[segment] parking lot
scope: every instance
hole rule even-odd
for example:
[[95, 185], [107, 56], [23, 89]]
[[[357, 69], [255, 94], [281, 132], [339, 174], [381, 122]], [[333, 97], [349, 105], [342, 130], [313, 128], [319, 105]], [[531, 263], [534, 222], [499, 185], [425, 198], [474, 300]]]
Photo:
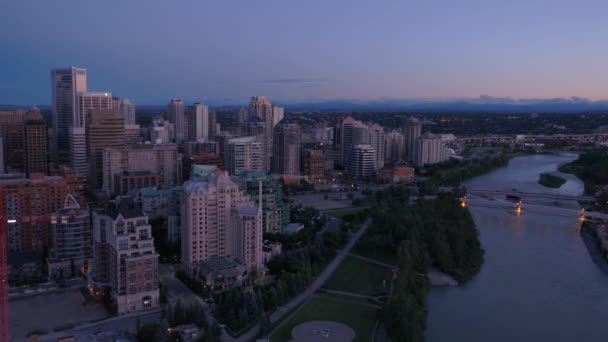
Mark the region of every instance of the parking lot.
[[35, 331], [48, 333], [62, 328], [67, 329], [73, 326], [81, 323], [103, 319], [108, 315], [103, 305], [99, 304], [85, 302], [78, 289], [67, 289], [63, 291], [12, 299], [9, 302], [9, 318], [11, 330], [11, 335], [14, 341], [26, 341], [28, 334]]

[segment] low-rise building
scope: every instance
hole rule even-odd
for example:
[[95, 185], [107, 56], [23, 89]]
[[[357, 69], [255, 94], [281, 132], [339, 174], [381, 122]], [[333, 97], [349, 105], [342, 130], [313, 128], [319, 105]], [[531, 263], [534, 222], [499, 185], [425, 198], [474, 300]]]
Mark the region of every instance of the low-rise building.
[[392, 161], [389, 165], [385, 167], [378, 172], [378, 181], [382, 183], [406, 183], [413, 182], [415, 177], [415, 168], [403, 160], [401, 159]]
[[162, 189], [151, 187], [145, 187], [147, 188], [134, 189], [128, 192], [128, 196], [134, 199], [134, 200], [143, 212], [150, 220], [158, 217], [163, 217], [168, 215], [170, 189]]

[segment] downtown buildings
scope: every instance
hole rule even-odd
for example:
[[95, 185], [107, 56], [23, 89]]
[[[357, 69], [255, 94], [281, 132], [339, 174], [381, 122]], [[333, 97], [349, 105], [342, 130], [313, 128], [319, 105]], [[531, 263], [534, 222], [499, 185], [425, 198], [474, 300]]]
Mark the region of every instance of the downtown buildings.
[[419, 166], [429, 165], [444, 162], [450, 159], [450, 153], [446, 146], [444, 141], [442, 141], [441, 136], [429, 133], [425, 133], [415, 140], [413, 151], [413, 159], [414, 165]]
[[274, 130], [272, 162], [272, 172], [276, 174], [287, 175], [299, 175], [300, 169], [299, 162], [300, 164], [300, 128], [298, 124], [293, 123], [286, 119], [282, 119], [276, 126]]
[[78, 94], [87, 92], [87, 73], [86, 69], [71, 67], [62, 69], [55, 69], [51, 71], [52, 107], [53, 126], [54, 140], [60, 149], [69, 147], [69, 129], [78, 123]]

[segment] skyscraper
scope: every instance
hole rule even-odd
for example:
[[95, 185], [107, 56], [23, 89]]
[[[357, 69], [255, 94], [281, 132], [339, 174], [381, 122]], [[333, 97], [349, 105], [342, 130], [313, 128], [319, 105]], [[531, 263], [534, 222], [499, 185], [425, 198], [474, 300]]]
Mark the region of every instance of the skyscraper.
[[131, 103], [129, 99], [123, 98], [120, 103], [120, 108], [123, 116], [125, 120], [125, 124], [130, 125], [135, 125], [136, 123], [135, 108], [135, 104]]
[[87, 74], [86, 69], [72, 67], [63, 69], [55, 69], [51, 71], [52, 105], [53, 131], [55, 136], [54, 141], [58, 144], [59, 148], [67, 148], [69, 144], [69, 128], [74, 126], [78, 121], [77, 117], [78, 111], [78, 93], [85, 93], [87, 90]]
[[28, 177], [33, 173], [39, 173], [48, 174], [47, 143], [47, 130], [46, 123], [40, 114], [40, 112], [36, 110], [28, 113], [24, 126], [25, 132], [24, 131], [25, 159], [25, 172]]
[[273, 148], [273, 141], [272, 143], [273, 135], [274, 119], [272, 106], [267, 96], [255, 96], [251, 98], [249, 105], [248, 110], [249, 117], [254, 115], [266, 122], [266, 127], [267, 131], [266, 138], [266, 150], [269, 156], [269, 160], [272, 160]]
[[256, 141], [256, 136], [247, 136], [249, 137], [230, 138], [225, 140], [223, 152], [224, 164], [225, 169], [232, 175], [237, 175], [244, 171], [263, 171], [262, 154], [262, 144]]
[[89, 119], [87, 117], [86, 138], [86, 142], [89, 171], [87, 175], [88, 182], [93, 189], [101, 189], [103, 184], [103, 161], [103, 149], [110, 147], [123, 147], [125, 144], [125, 129], [124, 120], [119, 109], [114, 109], [110, 110], [91, 110]]
[[287, 204], [283, 200], [283, 195], [281, 186], [276, 180], [262, 172], [256, 171], [248, 171], [240, 174], [232, 179], [239, 183], [240, 189], [245, 191], [251, 196], [251, 200], [255, 203], [261, 204], [262, 212], [262, 224], [264, 232], [282, 232], [289, 223], [289, 209]]
[[300, 126], [284, 118], [275, 126], [273, 141], [272, 172], [277, 174], [290, 175], [299, 175], [300, 151]]
[[404, 155], [404, 138], [402, 133], [396, 130], [394, 130], [385, 135], [385, 160], [389, 161], [402, 159]]
[[210, 123], [208, 106], [200, 103], [196, 103], [193, 105], [188, 107], [187, 117], [188, 125], [187, 129], [188, 133], [187, 136], [187, 140], [194, 141], [204, 140], [208, 140], [210, 135]]
[[385, 136], [384, 132], [383, 127], [375, 123], [368, 127], [369, 140], [369, 144], [373, 147], [375, 151], [376, 163], [376, 170], [379, 170], [384, 167], [385, 153]]
[[187, 138], [186, 134], [187, 130], [185, 119], [185, 111], [183, 99], [179, 98], [174, 98], [169, 102], [168, 109], [169, 121], [175, 125], [175, 131], [174, 135], [176, 143], [181, 143]]
[[271, 153], [269, 153], [268, 148], [267, 142], [268, 138], [267, 133], [268, 135], [267, 123], [263, 121], [256, 115], [251, 115], [244, 124], [244, 133], [248, 136], [256, 136], [256, 142], [260, 143], [262, 149], [261, 154], [262, 170], [267, 173], [270, 171], [270, 157]]
[[215, 257], [233, 257], [249, 268], [257, 267], [262, 263], [262, 225], [261, 212], [250, 199], [229, 176], [227, 172], [218, 171], [204, 178], [197, 178], [184, 183], [182, 197], [181, 237], [182, 261], [190, 273], [199, 264]]
[[405, 153], [404, 158], [407, 161], [412, 161], [414, 158], [414, 151], [416, 140], [421, 134], [421, 129], [422, 125], [420, 121], [413, 117], [411, 117], [404, 120], [403, 124], [404, 146]]

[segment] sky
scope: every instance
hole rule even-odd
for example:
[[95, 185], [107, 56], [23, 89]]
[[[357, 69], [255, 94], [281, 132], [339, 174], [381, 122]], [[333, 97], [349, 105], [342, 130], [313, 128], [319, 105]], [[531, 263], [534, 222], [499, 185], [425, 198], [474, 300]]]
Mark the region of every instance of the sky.
[[127, 0], [84, 1], [80, 0], [21, 0], [0, 2], [0, 104], [51, 104], [50, 69], [75, 65], [87, 69], [89, 91], [110, 91], [117, 96], [129, 98], [138, 104], [164, 104], [174, 97], [213, 103], [245, 103], [252, 95], [268, 95], [271, 101], [281, 103], [344, 99], [360, 100], [474, 98], [484, 95], [519, 98], [548, 98], [578, 96], [596, 100], [608, 98], [608, 1], [518, 0], [249, 0]]

